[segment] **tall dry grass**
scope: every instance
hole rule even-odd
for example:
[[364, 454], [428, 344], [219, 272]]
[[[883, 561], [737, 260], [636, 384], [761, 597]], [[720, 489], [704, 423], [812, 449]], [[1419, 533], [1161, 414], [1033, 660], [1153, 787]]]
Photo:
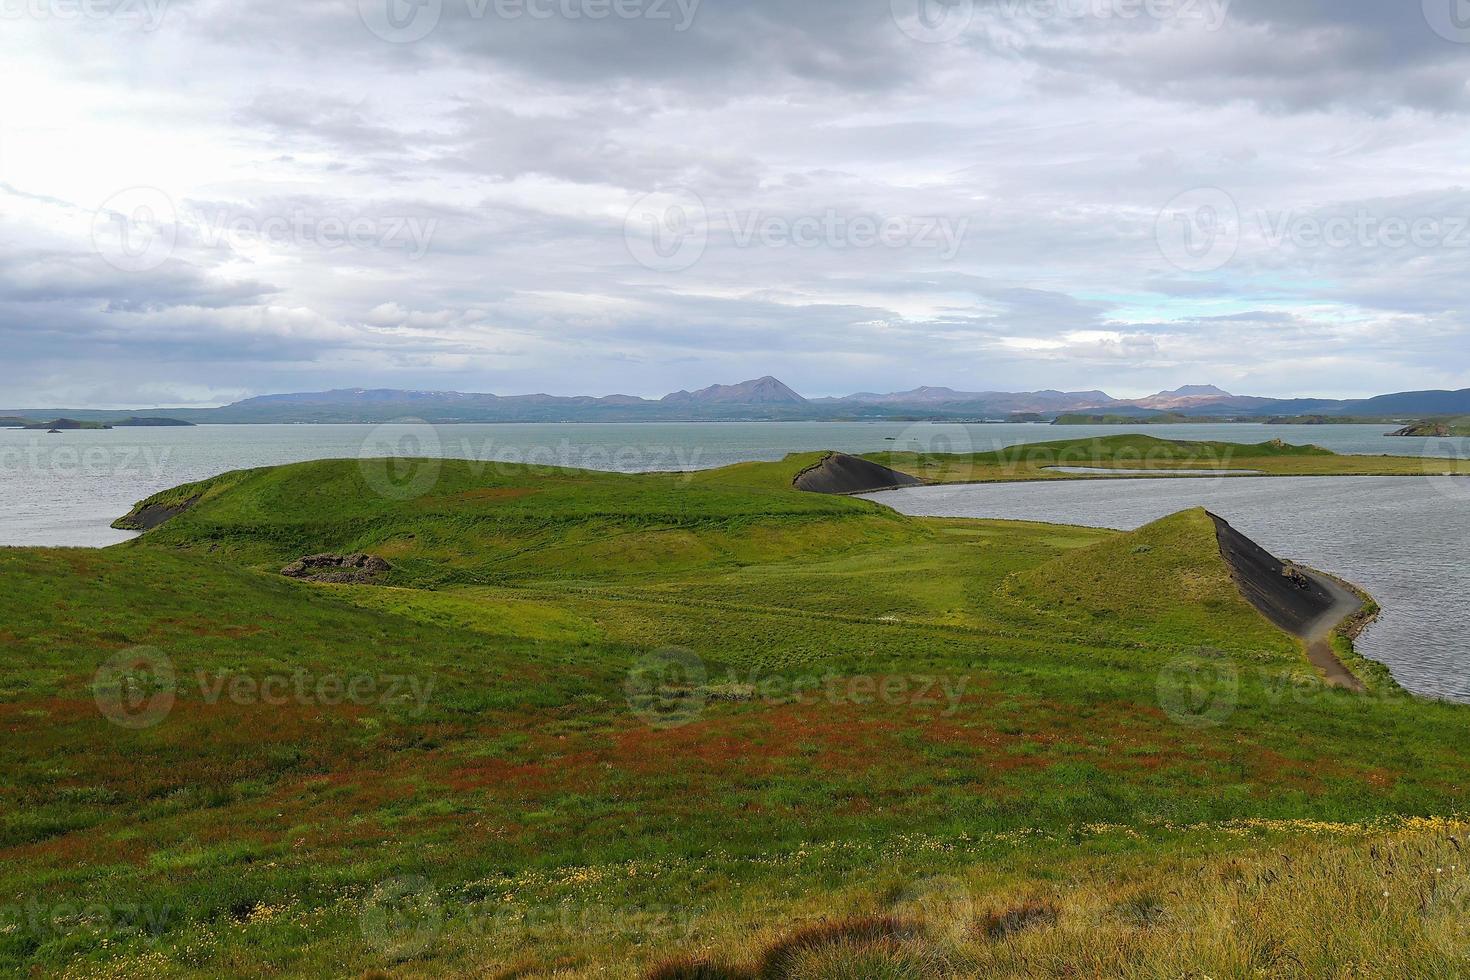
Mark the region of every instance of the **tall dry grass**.
[[836, 980], [840, 978], [1120, 978], [1124, 980], [1260, 980], [1264, 978], [1470, 978], [1470, 872], [1465, 823], [1415, 820], [1401, 830], [1358, 835], [1330, 824], [1257, 851], [1202, 861], [1168, 860], [1122, 872], [1100, 863], [1055, 882], [998, 893], [971, 889], [963, 875], [916, 883], [895, 896], [869, 920], [847, 918], [776, 929], [711, 959], [689, 959], [660, 974], [665, 980], [702, 976]]

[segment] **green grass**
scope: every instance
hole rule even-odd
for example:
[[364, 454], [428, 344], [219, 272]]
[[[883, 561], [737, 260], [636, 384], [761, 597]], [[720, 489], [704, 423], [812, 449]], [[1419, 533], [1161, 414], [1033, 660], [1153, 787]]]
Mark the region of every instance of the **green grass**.
[[1117, 435], [1015, 446], [996, 451], [973, 454], [877, 453], [866, 458], [933, 482], [1007, 482], [1049, 479], [1112, 479], [1107, 475], [1080, 475], [1056, 472], [1055, 467], [1113, 467], [1125, 470], [1251, 470], [1267, 476], [1438, 475], [1449, 473], [1470, 475], [1470, 460], [1428, 457], [1340, 455], [1314, 445], [1292, 445], [1276, 440], [1252, 445], [1216, 442], [1172, 441], [1145, 435]]
[[1232, 646], [1290, 656], [1295, 644], [1260, 616], [1253, 616], [1218, 549], [1214, 523], [1203, 508], [1176, 514], [1129, 534], [1113, 537], [1079, 554], [1069, 555], [1018, 574], [1009, 583], [1010, 594], [1031, 607], [1055, 612], [1060, 618], [1154, 642], [1194, 643], [1209, 647]]
[[329, 461], [234, 473], [166, 492], [143, 503], [171, 505], [199, 497], [194, 508], [148, 535], [147, 544], [205, 552], [253, 566], [276, 567], [308, 553], [370, 551], [395, 564], [394, 584], [488, 584], [548, 577], [563, 578], [663, 576], [680, 568], [736, 567], [815, 552], [872, 547], [923, 536], [924, 531], [871, 503], [795, 492], [790, 487], [791, 466], [816, 460], [816, 454], [783, 464], [749, 464], [710, 474], [637, 476], [449, 460], [428, 464], [433, 481], [427, 492], [402, 499], [399, 487], [385, 476], [391, 464], [365, 467], [353, 462]]
[[[747, 972], [805, 922], [914, 915], [923, 929], [896, 939], [805, 949], [784, 976], [840, 975], [876, 958], [894, 976], [938, 976], [968, 964], [998, 963], [1016, 975], [1057, 975], [1069, 949], [1053, 936], [1027, 974], [994, 943], [977, 947], [950, 912], [910, 908], [927, 881], [956, 876], [987, 903], [1065, 892], [1070, 879], [1089, 883], [1062, 912], [1070, 917], [1152, 887], [1168, 905], [1183, 876], [1272, 853], [1309, 853], [1326, 823], [1358, 838], [1466, 809], [1462, 745], [1466, 708], [1413, 700], [1384, 685], [1362, 698], [1321, 685], [1299, 651], [1232, 591], [1207, 517], [1189, 512], [1132, 533], [1004, 522], [908, 519], [864, 501], [796, 493], [789, 481], [811, 456], [681, 477], [610, 475], [445, 462], [432, 486], [405, 500], [381, 493], [381, 471], [346, 460], [236, 473], [162, 495], [155, 503], [201, 498], [192, 510], [129, 544], [103, 551], [0, 549], [0, 717], [5, 729], [0, 805], [0, 970], [81, 975], [634, 975], [672, 957], [718, 957]], [[173, 667], [175, 700], [156, 725], [132, 730], [106, 721], [93, 688], [99, 666], [138, 649]], [[277, 575], [280, 565], [309, 552], [380, 553], [395, 565], [388, 586], [310, 586]], [[139, 707], [164, 690], [155, 672], [133, 671], [102, 687], [103, 705]], [[1178, 965], [1146, 916], [1133, 916], [1136, 941], [1106, 951]], [[1362, 946], [1312, 952], [1342, 972]], [[651, 666], [698, 666], [649, 685]], [[259, 692], [302, 680], [275, 704]], [[1202, 940], [1200, 963], [1226, 961]], [[1281, 941], [1307, 941], [1283, 920]]]

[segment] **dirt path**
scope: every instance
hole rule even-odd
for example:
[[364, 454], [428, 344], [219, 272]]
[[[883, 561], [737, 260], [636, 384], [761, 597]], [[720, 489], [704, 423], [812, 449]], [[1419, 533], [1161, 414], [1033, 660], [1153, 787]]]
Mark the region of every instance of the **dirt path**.
[[1303, 630], [1301, 637], [1307, 646], [1307, 654], [1310, 662], [1322, 672], [1329, 684], [1361, 693], [1366, 691], [1364, 684], [1341, 662], [1332, 649], [1331, 638], [1335, 629], [1363, 607], [1363, 602], [1358, 596], [1329, 577], [1308, 569], [1300, 569], [1333, 596], [1333, 606]]

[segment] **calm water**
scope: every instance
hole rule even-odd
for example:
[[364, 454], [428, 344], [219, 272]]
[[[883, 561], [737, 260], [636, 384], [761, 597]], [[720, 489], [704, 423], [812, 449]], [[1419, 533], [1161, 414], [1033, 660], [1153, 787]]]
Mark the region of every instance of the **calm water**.
[[703, 469], [749, 460], [776, 460], [791, 452], [831, 449], [852, 452], [894, 450], [967, 453], [1021, 444], [1140, 431], [1163, 438], [1255, 442], [1278, 438], [1291, 442], [1313, 442], [1344, 453], [1455, 456], [1470, 455], [1470, 440], [1387, 439], [1388, 426], [1181, 425], [1057, 427], [1032, 424], [983, 425], [883, 423], [648, 423], [644, 424], [490, 424], [454, 426], [248, 425], [72, 431], [56, 435], [0, 429], [0, 545], [106, 546], [131, 536], [107, 527], [137, 501], [160, 490], [236, 469], [328, 458], [434, 455], [490, 461], [522, 461], [623, 471]]
[[1389, 667], [1403, 686], [1417, 693], [1470, 702], [1470, 566], [1463, 554], [1470, 537], [1470, 478], [1282, 478], [1170, 479], [926, 487], [875, 494], [869, 497], [910, 515], [1002, 518], [1130, 529], [1186, 508], [1205, 505], [1276, 554], [1338, 575], [1368, 590], [1384, 608], [1382, 618], [1361, 638], [1360, 651]]
[[[1073, 475], [1106, 476], [1153, 476], [1157, 475], [1155, 470], [1108, 467], [1068, 466], [1050, 466], [1043, 468], [1048, 471]], [[1257, 476], [1264, 475], [1262, 471], [1214, 468], [1215, 469], [1180, 469], [1176, 468], [1169, 471], [1168, 478], [1211, 476]]]

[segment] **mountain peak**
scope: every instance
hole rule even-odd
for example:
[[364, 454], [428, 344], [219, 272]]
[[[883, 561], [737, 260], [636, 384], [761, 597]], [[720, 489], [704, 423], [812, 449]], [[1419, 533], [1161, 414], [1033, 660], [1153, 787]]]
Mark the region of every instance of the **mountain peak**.
[[687, 404], [806, 404], [806, 399], [778, 379], [769, 375], [761, 378], [732, 385], [714, 385], [694, 392], [682, 391], [669, 394], [661, 400], [666, 403]]
[[1214, 405], [1243, 407], [1261, 400], [1236, 396], [1214, 385], [1186, 385], [1173, 391], [1163, 391], [1149, 397], [1128, 402], [1133, 405], [1158, 410], [1169, 410], [1191, 408], [1203, 405]]
[[1186, 385], [1172, 391], [1159, 392], [1159, 396], [1196, 397], [1234, 397], [1231, 393], [1213, 385]]

